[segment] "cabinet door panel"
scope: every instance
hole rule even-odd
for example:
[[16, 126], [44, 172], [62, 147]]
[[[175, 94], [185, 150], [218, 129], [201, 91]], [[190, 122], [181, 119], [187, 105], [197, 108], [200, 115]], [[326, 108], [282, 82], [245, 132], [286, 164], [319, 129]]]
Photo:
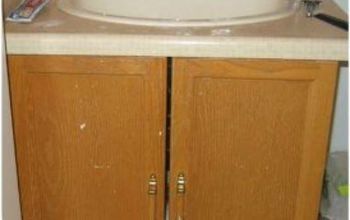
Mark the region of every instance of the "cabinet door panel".
[[[337, 68], [336, 63], [324, 62], [235, 60], [220, 60], [176, 59], [174, 63], [171, 156], [171, 220], [180, 216], [188, 220], [239, 220], [255, 219], [278, 220], [316, 220], [327, 146]], [[178, 173], [185, 173], [185, 194], [182, 196], [175, 191]]]
[[[10, 75], [16, 142], [16, 149], [23, 216], [25, 220], [68, 220], [125, 219], [138, 220], [143, 219], [147, 220], [162, 219], [163, 213], [164, 154], [165, 108], [165, 59], [57, 56], [10, 56], [9, 61]], [[157, 174], [158, 186], [158, 193], [153, 201], [148, 194], [148, 179], [152, 173]], [[151, 219], [152, 214], [157, 217]]]

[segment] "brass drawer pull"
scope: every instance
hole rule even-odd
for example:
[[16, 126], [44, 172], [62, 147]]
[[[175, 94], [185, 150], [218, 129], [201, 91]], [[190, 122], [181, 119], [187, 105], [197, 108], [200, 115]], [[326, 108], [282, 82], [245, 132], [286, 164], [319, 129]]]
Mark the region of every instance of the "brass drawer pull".
[[177, 194], [184, 194], [185, 192], [185, 177], [183, 173], [181, 173], [178, 175], [177, 184]]
[[176, 187], [177, 199], [176, 197], [177, 203], [176, 201], [177, 205], [176, 207], [177, 209], [176, 220], [184, 220], [184, 198], [186, 190], [186, 188], [185, 183], [186, 185], [185, 175], [182, 173], [180, 173], [177, 178], [177, 189]]
[[156, 218], [156, 204], [157, 186], [157, 179], [155, 174], [151, 174], [148, 183], [148, 193], [150, 201], [149, 200], [150, 208], [149, 206], [149, 211], [150, 217], [149, 215], [149, 220], [155, 220]]
[[157, 182], [156, 175], [154, 174], [152, 174], [149, 179], [149, 183], [148, 194], [151, 195], [156, 195], [157, 193]]

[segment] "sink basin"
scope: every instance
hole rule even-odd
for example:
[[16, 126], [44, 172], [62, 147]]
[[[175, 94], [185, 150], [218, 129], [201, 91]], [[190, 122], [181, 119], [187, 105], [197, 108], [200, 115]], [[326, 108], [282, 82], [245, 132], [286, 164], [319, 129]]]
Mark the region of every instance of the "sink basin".
[[58, 4], [59, 8], [66, 12], [77, 16], [96, 20], [119, 23], [153, 26], [177, 26], [181, 27], [192, 26], [218, 26], [240, 24], [252, 23], [278, 19], [290, 15], [295, 12], [298, 5], [299, 0], [60, 0]]

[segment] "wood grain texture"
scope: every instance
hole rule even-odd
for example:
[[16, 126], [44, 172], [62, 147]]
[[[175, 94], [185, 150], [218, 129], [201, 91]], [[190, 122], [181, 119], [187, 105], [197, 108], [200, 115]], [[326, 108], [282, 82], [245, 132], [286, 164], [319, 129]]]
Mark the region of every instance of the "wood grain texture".
[[174, 59], [172, 111], [170, 219], [176, 219], [176, 178], [179, 172], [184, 172], [186, 177], [186, 192], [184, 200], [184, 220], [234, 220], [260, 219], [273, 220], [316, 220], [318, 210], [325, 159], [328, 146], [328, 140], [337, 70], [337, 64], [333, 62], [252, 60]]
[[164, 207], [164, 166], [166, 74], [165, 58], [129, 58], [62, 56], [9, 56], [9, 65], [16, 143], [16, 152], [18, 164], [23, 220], [88, 220], [107, 219], [149, 220], [151, 201], [147, 193], [149, 176], [152, 172], [157, 175], [159, 187], [156, 197], [156, 219], [162, 219]]

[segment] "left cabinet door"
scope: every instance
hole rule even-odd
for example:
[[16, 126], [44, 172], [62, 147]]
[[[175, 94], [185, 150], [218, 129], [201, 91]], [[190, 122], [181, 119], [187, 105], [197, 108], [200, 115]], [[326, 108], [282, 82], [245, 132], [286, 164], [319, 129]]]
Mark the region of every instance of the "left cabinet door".
[[[162, 58], [142, 58], [66, 56], [8, 56], [15, 137], [22, 211], [24, 220], [133, 220], [159, 220], [163, 218], [164, 179], [164, 156], [166, 80], [166, 60]], [[148, 193], [150, 189], [155, 190], [149, 184], [151, 174], [155, 175], [157, 183], [157, 192]]]

